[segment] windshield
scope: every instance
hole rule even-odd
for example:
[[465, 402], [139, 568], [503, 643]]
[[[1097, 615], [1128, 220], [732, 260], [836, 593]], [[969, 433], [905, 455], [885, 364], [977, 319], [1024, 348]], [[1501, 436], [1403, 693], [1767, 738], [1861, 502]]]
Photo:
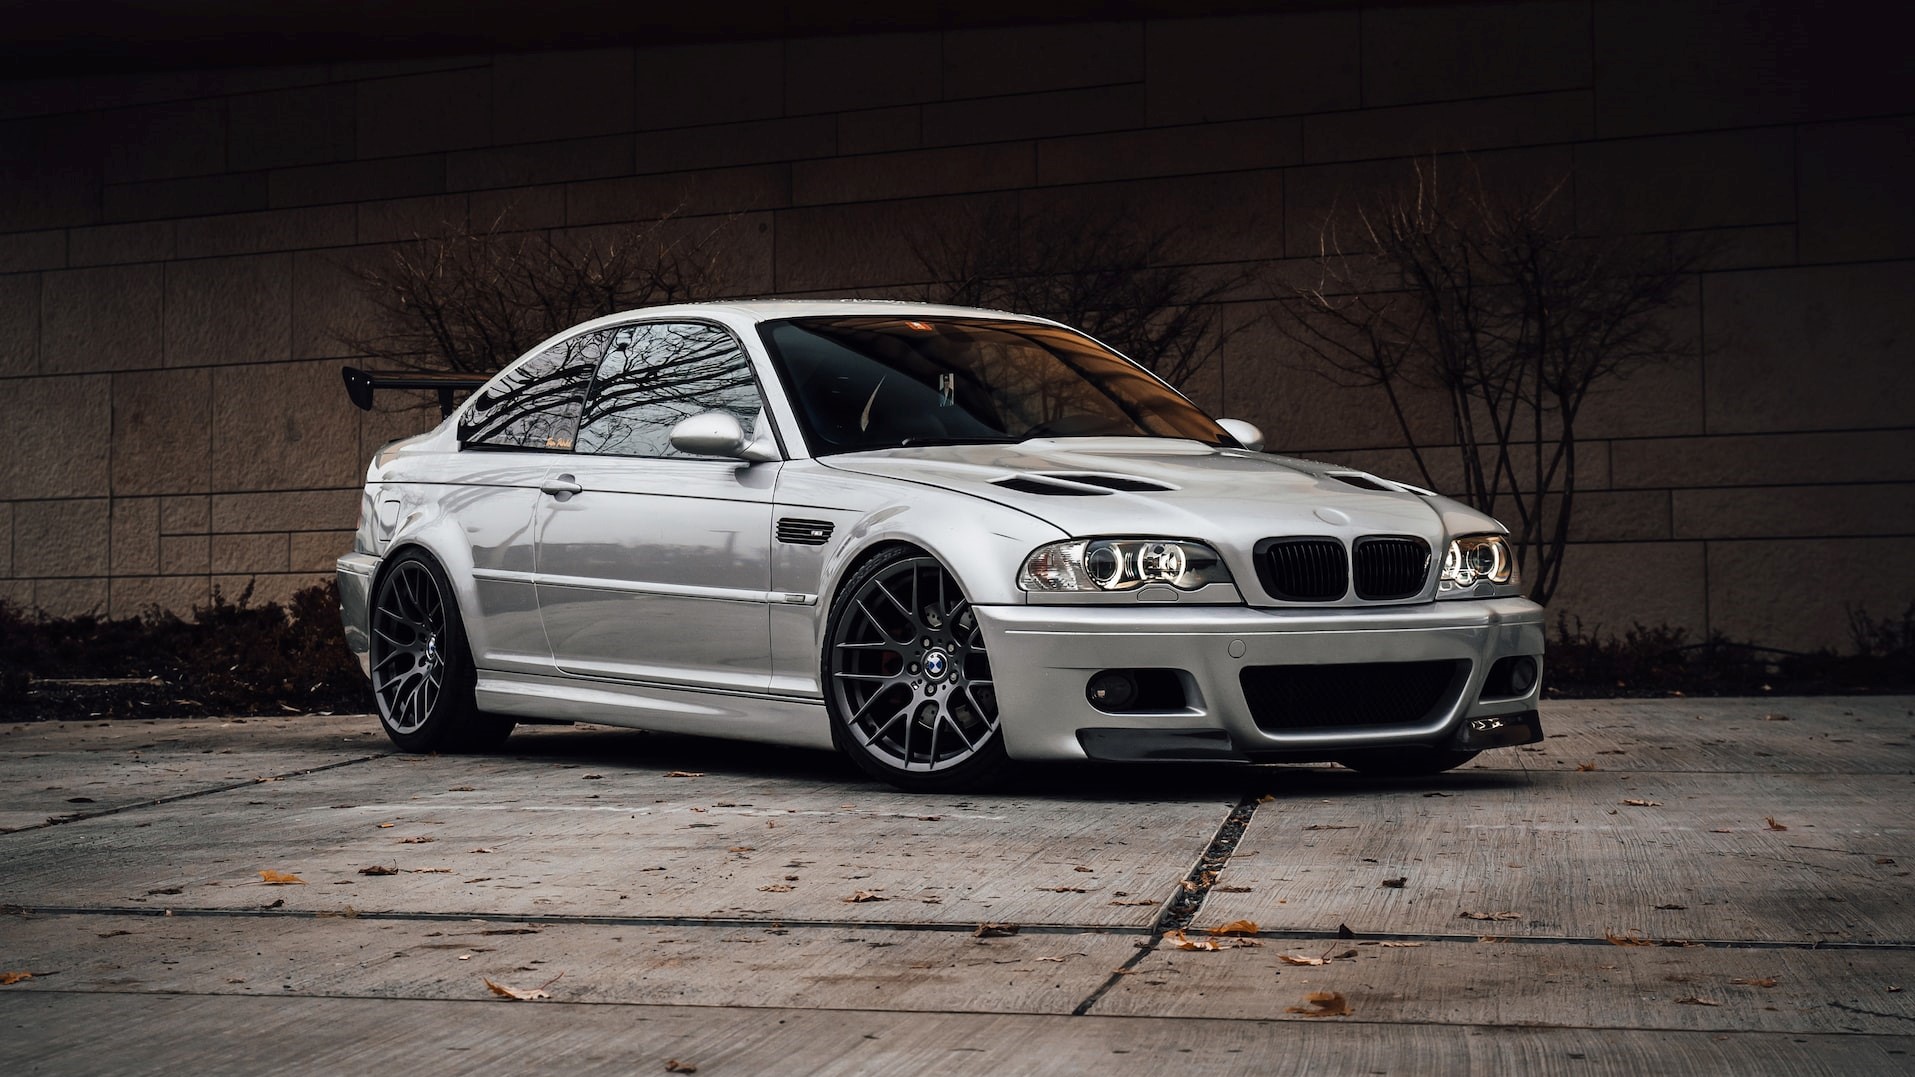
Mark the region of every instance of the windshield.
[[803, 318], [767, 322], [760, 328], [815, 456], [910, 445], [1019, 441], [1046, 436], [1143, 436], [1183, 438], [1225, 447], [1236, 444], [1211, 418], [1143, 370], [1076, 332], [1046, 325], [982, 318], [856, 316]]

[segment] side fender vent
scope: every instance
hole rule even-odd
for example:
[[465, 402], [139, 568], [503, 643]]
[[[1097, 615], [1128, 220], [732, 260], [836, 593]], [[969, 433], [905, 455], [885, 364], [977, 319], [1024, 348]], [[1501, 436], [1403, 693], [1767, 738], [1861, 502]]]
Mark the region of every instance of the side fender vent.
[[801, 545], [821, 546], [828, 542], [835, 527], [830, 521], [790, 518], [779, 518], [776, 523], [776, 540], [782, 543]]

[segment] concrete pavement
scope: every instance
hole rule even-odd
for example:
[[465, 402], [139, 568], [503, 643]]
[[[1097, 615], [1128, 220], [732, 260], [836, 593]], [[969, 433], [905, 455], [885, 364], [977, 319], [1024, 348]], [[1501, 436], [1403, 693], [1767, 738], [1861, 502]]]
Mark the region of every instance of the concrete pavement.
[[[0, 989], [0, 1073], [336, 1073], [362, 1070], [664, 1072], [670, 1060], [721, 1073], [1418, 1072], [1907, 1072], [1915, 1063], [1915, 699], [1567, 701], [1546, 707], [1547, 741], [1435, 779], [1385, 783], [1331, 767], [1044, 768], [989, 796], [907, 795], [866, 782], [832, 756], [586, 727], [524, 729], [493, 758], [399, 756], [367, 717], [0, 725], [0, 973], [33, 973]], [[1160, 921], [1179, 895], [1200, 899], [1182, 944]], [[1257, 927], [1209, 948], [1204, 930], [1241, 919]], [[980, 923], [1018, 925], [979, 938]]]

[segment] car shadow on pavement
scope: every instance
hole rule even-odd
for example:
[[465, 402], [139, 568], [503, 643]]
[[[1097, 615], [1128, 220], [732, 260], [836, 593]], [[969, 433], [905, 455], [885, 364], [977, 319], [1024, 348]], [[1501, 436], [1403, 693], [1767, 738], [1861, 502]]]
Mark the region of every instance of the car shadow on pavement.
[[[1379, 778], [1332, 766], [1223, 763], [1035, 763], [1018, 766], [1004, 783], [988, 790], [988, 795], [1121, 802], [1209, 799], [1335, 797], [1382, 791], [1399, 791], [1405, 795], [1456, 795], [1528, 784], [1531, 776], [1523, 771], [1469, 770], [1412, 779]], [[502, 757], [648, 770], [683, 771], [756, 780], [773, 779], [886, 788], [836, 753], [713, 738], [602, 727], [536, 727], [514, 736], [498, 754]]]

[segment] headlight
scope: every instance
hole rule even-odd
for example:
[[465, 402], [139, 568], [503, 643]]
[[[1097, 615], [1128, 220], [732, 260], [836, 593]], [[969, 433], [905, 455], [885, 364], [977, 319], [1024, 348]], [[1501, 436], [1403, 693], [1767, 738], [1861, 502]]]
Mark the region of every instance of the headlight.
[[1029, 592], [1121, 592], [1160, 582], [1189, 592], [1214, 583], [1232, 584], [1233, 580], [1218, 554], [1206, 545], [1189, 541], [1145, 538], [1058, 541], [1039, 548], [1028, 556], [1018, 577], [1019, 586]]
[[1459, 537], [1449, 544], [1444, 560], [1438, 590], [1439, 596], [1468, 589], [1484, 582], [1499, 586], [1519, 584], [1520, 580], [1511, 548], [1505, 535], [1485, 534]]

